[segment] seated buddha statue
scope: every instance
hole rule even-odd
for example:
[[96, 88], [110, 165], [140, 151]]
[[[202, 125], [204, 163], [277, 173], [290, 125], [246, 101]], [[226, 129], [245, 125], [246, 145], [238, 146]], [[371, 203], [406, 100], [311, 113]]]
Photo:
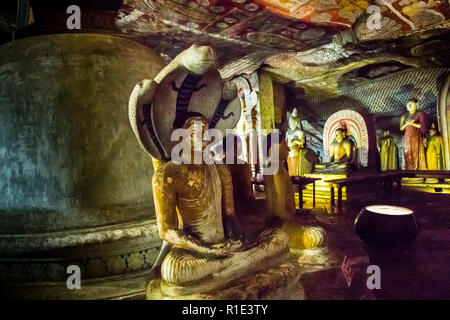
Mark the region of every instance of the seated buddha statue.
[[[288, 236], [280, 230], [271, 229], [263, 231], [255, 242], [247, 243], [242, 240], [241, 230], [234, 211], [232, 178], [227, 165], [204, 161], [200, 164], [188, 164], [189, 161], [177, 165], [171, 160], [160, 164], [155, 169], [153, 180], [153, 191], [158, 228], [160, 237], [172, 246], [161, 264], [161, 274], [160, 289], [166, 296], [182, 296], [211, 291], [223, 287], [230, 281], [248, 273], [263, 269], [284, 261], [289, 257]], [[206, 130], [209, 124], [202, 115], [190, 115], [182, 127], [188, 130], [191, 148], [190, 153], [182, 150], [180, 155], [185, 159], [193, 159], [196, 152], [204, 152], [205, 144], [197, 139], [199, 130]]]
[[324, 173], [345, 172], [348, 168], [352, 161], [354, 157], [354, 145], [350, 138], [346, 136], [346, 130], [343, 128], [339, 128], [335, 131], [336, 136], [334, 140], [330, 145], [330, 161], [325, 163], [319, 164], [315, 166], [316, 172], [320, 173]]

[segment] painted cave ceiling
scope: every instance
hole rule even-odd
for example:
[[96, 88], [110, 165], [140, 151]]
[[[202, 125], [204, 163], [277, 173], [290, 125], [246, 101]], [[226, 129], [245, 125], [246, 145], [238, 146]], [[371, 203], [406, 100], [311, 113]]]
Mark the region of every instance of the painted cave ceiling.
[[[106, 29], [128, 37], [132, 37], [152, 47], [168, 61], [194, 42], [213, 46], [217, 50], [222, 76], [226, 78], [241, 73], [251, 72], [260, 67], [271, 73], [275, 81], [285, 84], [297, 95], [334, 94], [343, 88], [398, 72], [413, 67], [450, 66], [450, 31], [450, 0], [148, 0], [42, 1], [30, 0], [35, 22], [30, 28], [48, 27], [48, 33], [65, 26], [67, 4], [79, 4], [83, 13], [82, 30], [86, 32], [99, 29]], [[59, 15], [55, 13], [55, 7], [60, 7]], [[374, 12], [380, 14], [378, 24]]]
[[[179, 39], [189, 32], [220, 49], [224, 77], [241, 72], [252, 71], [261, 65], [281, 83], [292, 83], [293, 88], [300, 87], [306, 94], [336, 93], [339, 88], [365, 79], [360, 76], [351, 77], [352, 71], [370, 64], [382, 69], [387, 74], [411, 66], [422, 66], [446, 64], [446, 52], [449, 47], [447, 43], [435, 39], [440, 29], [445, 33], [450, 21], [450, 10], [448, 1], [428, 2], [409, 0], [352, 1], [346, 0], [200, 0], [195, 1], [125, 0], [119, 12], [116, 24], [123, 31], [151, 35], [160, 28], [169, 37], [177, 38], [176, 33], [182, 30]], [[376, 4], [380, 10], [380, 28], [371, 28], [371, 16], [367, 12], [368, 6]], [[397, 63], [404, 67], [395, 69], [391, 67]], [[442, 54], [443, 58], [436, 58], [436, 51]], [[426, 58], [429, 49], [434, 46], [430, 56]]]

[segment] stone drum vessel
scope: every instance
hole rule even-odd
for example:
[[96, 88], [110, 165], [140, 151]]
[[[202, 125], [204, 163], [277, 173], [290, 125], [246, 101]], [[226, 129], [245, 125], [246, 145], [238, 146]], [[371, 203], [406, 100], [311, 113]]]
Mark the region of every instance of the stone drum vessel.
[[[138, 148], [127, 118], [128, 97], [136, 82], [144, 78], [155, 76], [165, 65], [161, 57], [147, 47], [128, 39], [109, 35], [73, 33], [30, 37], [0, 46], [0, 280], [3, 295], [16, 298], [78, 298], [114, 298], [127, 297], [143, 293], [145, 282], [144, 274], [152, 265], [161, 243], [157, 234], [151, 190], [152, 164]], [[80, 267], [82, 285], [80, 290], [69, 290], [65, 284], [69, 276], [66, 272], [69, 265]]]

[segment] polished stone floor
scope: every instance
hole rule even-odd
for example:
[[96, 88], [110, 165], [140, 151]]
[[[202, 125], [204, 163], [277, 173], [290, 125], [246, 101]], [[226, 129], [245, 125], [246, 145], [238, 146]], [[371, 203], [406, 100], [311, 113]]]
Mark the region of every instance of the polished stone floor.
[[[382, 194], [372, 195], [370, 199], [355, 202], [345, 201], [341, 210], [330, 206], [329, 200], [319, 200], [313, 209], [311, 199], [306, 199], [303, 211], [295, 219], [322, 226], [326, 231], [327, 248], [316, 250], [293, 250], [299, 257], [299, 262], [305, 267], [302, 281], [306, 294], [306, 299], [450, 299], [450, 195], [414, 192], [405, 188], [400, 196], [389, 196]], [[407, 207], [414, 210], [420, 229], [419, 237], [409, 246], [402, 248], [394, 248], [387, 250], [374, 250], [364, 245], [354, 232], [353, 225], [355, 218], [361, 209], [371, 204], [387, 204]], [[366, 283], [368, 278], [367, 267], [372, 264], [380, 266], [381, 276], [381, 289], [368, 290]], [[353, 275], [345, 277], [343, 269]], [[348, 262], [348, 267], [343, 267], [345, 257]]]
[[[394, 299], [398, 300], [437, 299], [450, 299], [450, 195], [418, 192], [404, 188], [401, 196], [388, 196], [384, 194], [372, 194], [370, 198], [356, 201], [345, 201], [341, 210], [330, 206], [330, 201], [326, 199], [318, 199], [314, 208], [311, 199], [305, 198], [304, 208], [290, 223], [299, 226], [321, 226], [325, 231], [326, 246], [315, 250], [298, 249], [292, 248], [291, 251], [297, 258], [302, 270], [300, 282], [304, 289], [306, 300], [353, 300]], [[414, 210], [420, 229], [419, 237], [408, 247], [385, 250], [373, 250], [366, 246], [355, 233], [353, 228], [354, 220], [361, 209], [372, 204], [387, 204], [407, 207]], [[240, 217], [249, 240], [257, 235], [264, 226], [264, 221], [256, 208], [247, 217]], [[369, 276], [366, 269], [371, 265], [380, 266], [381, 278], [381, 289], [368, 290], [366, 282]], [[344, 270], [351, 276], [344, 276]], [[343, 267], [345, 259], [348, 267]]]

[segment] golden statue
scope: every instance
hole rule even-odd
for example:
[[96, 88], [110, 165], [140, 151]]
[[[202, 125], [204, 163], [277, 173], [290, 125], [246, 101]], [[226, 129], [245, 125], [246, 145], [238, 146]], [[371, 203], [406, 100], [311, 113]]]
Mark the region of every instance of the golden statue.
[[301, 127], [300, 120], [297, 113], [297, 109], [294, 109], [289, 119], [289, 127], [286, 133], [287, 144], [290, 149], [288, 159], [289, 176], [303, 176], [313, 171], [315, 165], [319, 163], [317, 155], [314, 151], [306, 147], [305, 134]]
[[[161, 267], [161, 289], [168, 296], [193, 294], [218, 288], [231, 279], [255, 269], [268, 257], [272, 257], [274, 261], [279, 262], [278, 258], [286, 258], [287, 250], [287, 236], [279, 231], [269, 231], [263, 234], [254, 246], [244, 247], [240, 239], [240, 227], [234, 213], [233, 190], [231, 175], [227, 165], [205, 164], [179, 164], [169, 161], [156, 170], [153, 177], [153, 192], [159, 232], [161, 238], [174, 246], [165, 258]], [[187, 120], [183, 127], [194, 133], [195, 121], [201, 121], [204, 129], [208, 126], [207, 121], [200, 117], [192, 117]], [[192, 159], [196, 151], [192, 148]], [[193, 146], [197, 143], [192, 136]]]
[[[179, 297], [218, 291], [234, 280], [253, 272], [267, 269], [272, 266], [279, 266], [289, 260], [288, 236], [281, 230], [269, 229], [263, 230], [254, 241], [244, 241], [239, 223], [235, 215], [232, 179], [228, 165], [216, 163], [206, 148], [210, 142], [203, 142], [207, 129], [214, 128], [222, 133], [236, 125], [240, 116], [240, 103], [235, 85], [224, 83], [215, 67], [215, 52], [209, 47], [194, 45], [179, 55], [159, 73], [155, 80], [145, 80], [136, 86], [129, 101], [129, 117], [132, 128], [140, 144], [154, 159], [153, 194], [159, 234], [163, 242], [161, 251], [151, 271], [147, 289], [147, 298]], [[172, 139], [175, 132], [184, 132], [182, 148]], [[290, 273], [291, 277], [297, 276], [294, 266]]]
[[397, 170], [398, 168], [398, 148], [394, 141], [394, 137], [390, 135], [389, 130], [385, 129], [382, 136], [378, 140], [378, 144], [380, 155], [380, 171]]
[[330, 173], [344, 171], [346, 170], [353, 160], [354, 156], [354, 145], [350, 138], [346, 136], [346, 132], [345, 128], [338, 128], [335, 133], [335, 137], [334, 141], [330, 145], [330, 153], [329, 162], [316, 165], [316, 171], [319, 173]]
[[424, 145], [423, 141], [427, 129], [428, 123], [425, 114], [417, 111], [418, 105], [416, 99], [411, 99], [407, 104], [408, 113], [402, 116], [400, 122], [400, 130], [405, 132], [403, 138], [403, 150], [406, 170], [427, 170]]
[[425, 139], [424, 143], [426, 148], [426, 154], [427, 166], [428, 170], [443, 170], [444, 168], [443, 145], [443, 141], [441, 136], [437, 134], [437, 132], [434, 122], [429, 131], [429, 137]]

